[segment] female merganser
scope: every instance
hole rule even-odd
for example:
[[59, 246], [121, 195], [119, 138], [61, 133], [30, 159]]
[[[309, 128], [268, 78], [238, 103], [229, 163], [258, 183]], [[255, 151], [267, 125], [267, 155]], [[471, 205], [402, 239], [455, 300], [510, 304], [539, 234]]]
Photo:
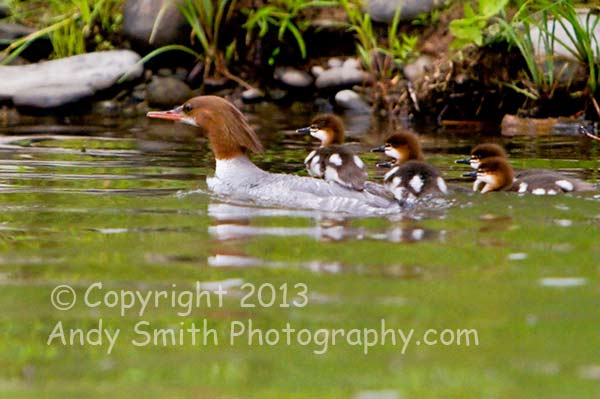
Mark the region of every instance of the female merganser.
[[[568, 177], [557, 171], [546, 169], [529, 169], [512, 173], [515, 179], [526, 183], [530, 189], [534, 187], [538, 188], [537, 192], [543, 194], [543, 190], [556, 191], [554, 185], [553, 181], [564, 182], [568, 182], [563, 185], [568, 188], [572, 186], [574, 188], [559, 190], [567, 192], [592, 191], [596, 189], [594, 185], [575, 178]], [[492, 143], [484, 143], [475, 146], [471, 152], [470, 158], [460, 159], [454, 162], [458, 163], [469, 164], [474, 169], [478, 169], [482, 161], [489, 158], [500, 157], [507, 161], [508, 157], [507, 152], [499, 145]], [[475, 176], [473, 172], [463, 174], [463, 176]], [[525, 187], [522, 192], [528, 192]]]
[[597, 186], [577, 179], [568, 178], [561, 175], [558, 179], [555, 175], [547, 174], [531, 174], [519, 177], [515, 177], [513, 169], [504, 157], [490, 157], [482, 160], [476, 172], [470, 172], [469, 175], [477, 177], [473, 185], [473, 190], [485, 193], [492, 191], [516, 191], [520, 193], [529, 193], [537, 195], [555, 195], [559, 193], [589, 191], [595, 191]]
[[340, 118], [331, 114], [322, 114], [316, 116], [312, 121], [310, 126], [298, 129], [297, 133], [309, 134], [321, 141], [321, 147], [309, 153], [304, 162], [305, 166], [311, 176], [325, 179], [355, 190], [363, 190], [368, 176], [365, 164], [354, 152], [347, 147], [343, 146], [344, 140], [344, 125]]
[[[237, 199], [254, 201], [265, 204], [296, 208], [315, 209], [330, 212], [345, 212], [358, 215], [392, 214], [402, 210], [401, 206], [392, 198], [374, 194], [371, 190], [355, 191], [337, 184], [314, 178], [270, 173], [260, 169], [250, 161], [247, 155], [250, 152], [262, 152], [262, 146], [253, 129], [249, 126], [242, 113], [228, 101], [216, 96], [199, 96], [191, 99], [181, 106], [169, 111], [147, 113], [148, 117], [177, 121], [202, 128], [208, 139], [216, 160], [215, 176], [207, 179], [208, 188], [217, 194], [231, 196]], [[384, 190], [380, 185], [371, 182], [371, 186], [377, 186]]]
[[372, 149], [371, 152], [383, 152], [395, 161], [378, 163], [377, 167], [393, 167], [384, 177], [384, 185], [400, 203], [413, 203], [424, 197], [448, 193], [447, 185], [436, 168], [423, 162], [424, 158], [417, 136], [409, 131], [391, 135], [386, 141], [385, 145]]

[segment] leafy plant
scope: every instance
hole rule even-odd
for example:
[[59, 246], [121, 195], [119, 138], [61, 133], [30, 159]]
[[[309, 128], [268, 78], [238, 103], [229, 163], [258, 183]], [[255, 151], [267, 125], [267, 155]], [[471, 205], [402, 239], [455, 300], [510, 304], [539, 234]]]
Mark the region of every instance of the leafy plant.
[[[555, 47], [559, 44], [587, 68], [587, 77], [586, 92], [574, 92], [571, 96], [588, 97], [593, 103], [597, 112], [600, 116], [600, 109], [594, 97], [600, 83], [600, 72], [595, 60], [595, 55], [600, 53], [600, 44], [594, 32], [600, 21], [599, 15], [588, 14], [582, 22], [571, 1], [564, 0], [555, 2], [541, 0], [524, 2], [510, 21], [503, 19], [498, 20], [503, 32], [509, 43], [517, 46], [526, 63], [533, 85], [522, 89], [513, 84], [509, 86], [534, 100], [542, 98], [551, 98], [558, 84], [556, 77], [561, 76], [561, 71], [556, 71]], [[536, 56], [535, 48], [540, 43], [547, 55], [543, 58]], [[566, 39], [561, 38], [556, 31], [559, 26], [566, 35]], [[531, 32], [534, 27], [539, 31], [539, 38], [532, 37]]]
[[478, 12], [476, 13], [468, 2], [464, 4], [464, 18], [453, 20], [450, 24], [450, 29], [455, 38], [452, 46], [456, 48], [461, 48], [470, 43], [474, 43], [479, 46], [483, 45], [484, 32], [491, 18], [503, 11], [508, 4], [508, 0], [478, 0]]
[[396, 11], [392, 22], [387, 28], [387, 34], [381, 38], [375, 30], [369, 14], [362, 12], [359, 1], [345, 0], [340, 0], [340, 4], [344, 9], [349, 19], [349, 29], [355, 33], [357, 52], [363, 64], [374, 79], [372, 98], [374, 108], [384, 110], [389, 118], [393, 114], [401, 94], [396, 93], [391, 96], [391, 91], [398, 91], [400, 67], [408, 62], [415, 54], [415, 48], [418, 38], [414, 36], [410, 36], [399, 32], [400, 10]]
[[[178, 8], [192, 29], [191, 36], [193, 46], [197, 42], [201, 48], [201, 52], [196, 51], [193, 47], [178, 45], [168, 45], [158, 48], [142, 58], [141, 62], [146, 62], [160, 54], [170, 51], [182, 51], [194, 56], [203, 70], [204, 81], [211, 76], [223, 76], [236, 82], [248, 88], [252, 87], [242, 79], [230, 72], [227, 66], [235, 54], [236, 40], [232, 39], [227, 43], [223, 41], [223, 36], [233, 17], [237, 1], [232, 0], [185, 0]], [[167, 1], [159, 13], [159, 16], [156, 20], [150, 40], [151, 42], [155, 32], [159, 25], [163, 11], [170, 5]]]
[[[90, 48], [102, 49], [111, 48], [112, 46], [109, 40], [105, 39], [105, 35], [110, 36], [115, 34], [118, 30], [122, 20], [121, 13], [115, 12], [120, 6], [123, 0], [71, 0], [67, 1], [51, 0], [47, 2], [34, 1], [26, 2], [11, 1], [9, 5], [15, 21], [45, 27], [13, 42], [3, 51], [8, 57], [4, 59], [3, 63], [7, 63], [20, 54], [34, 41], [48, 34], [54, 51], [51, 57], [58, 58], [84, 53]], [[47, 12], [40, 12], [40, 10], [47, 10]]]
[[[248, 45], [252, 40], [253, 36], [258, 30], [258, 37], [263, 38], [273, 29], [277, 29], [277, 39], [282, 44], [288, 31], [294, 38], [297, 46], [303, 59], [307, 56], [306, 44], [303, 35], [311, 22], [301, 18], [302, 11], [311, 7], [325, 7], [338, 5], [336, 1], [314, 0], [279, 0], [271, 2], [266, 6], [248, 9], [243, 10], [247, 15], [247, 20], [243, 26], [247, 30], [246, 41]], [[281, 52], [281, 47], [276, 47], [273, 51], [269, 59], [269, 64], [274, 65], [276, 56]]]
[[[588, 13], [583, 22], [571, 0], [550, 1], [546, 0], [522, 0], [516, 2], [516, 10], [509, 19], [507, 9], [508, 1], [480, 0], [477, 14], [468, 3], [464, 5], [464, 18], [450, 22], [451, 32], [456, 36], [454, 45], [459, 47], [471, 43], [480, 46], [484, 45], [484, 32], [492, 25], [499, 27], [489, 37], [489, 41], [504, 40], [518, 49], [526, 65], [526, 74], [520, 82], [497, 82], [503, 85], [509, 87], [534, 101], [552, 99], [559, 86], [570, 88], [572, 79], [567, 73], [567, 64], [559, 62], [555, 54], [556, 46], [561, 45], [587, 69], [587, 84], [585, 90], [572, 92], [571, 97], [585, 97], [591, 100], [599, 116], [600, 110], [594, 96], [600, 84], [600, 71], [595, 61], [596, 55], [600, 54], [600, 43], [594, 32], [600, 21], [600, 16]], [[566, 39], [557, 33], [558, 28], [566, 34]], [[542, 49], [545, 56], [538, 56], [538, 49]], [[535, 30], [540, 33], [535, 38], [531, 33]]]
[[[358, 2], [353, 2], [350, 0], [340, 0], [340, 4], [344, 8], [349, 20], [349, 27], [356, 35], [357, 41], [356, 45], [358, 54], [364, 64], [371, 73], [385, 77], [391, 77], [395, 68], [402, 64], [406, 63], [415, 53], [415, 47], [418, 39], [417, 37], [398, 33], [400, 18], [400, 10], [397, 11], [392, 22], [388, 27], [386, 38], [388, 42], [383, 42], [375, 31], [369, 13], [363, 13]], [[386, 66], [382, 70], [383, 64], [377, 61], [382, 57], [390, 59], [385, 64]]]

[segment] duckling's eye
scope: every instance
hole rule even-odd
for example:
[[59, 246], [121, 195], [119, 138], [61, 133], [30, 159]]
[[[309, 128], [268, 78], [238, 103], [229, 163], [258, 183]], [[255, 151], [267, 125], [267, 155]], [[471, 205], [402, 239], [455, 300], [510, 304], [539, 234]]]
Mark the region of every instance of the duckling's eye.
[[188, 103], [183, 106], [183, 110], [186, 114], [187, 113], [191, 112], [192, 108], [191, 104]]

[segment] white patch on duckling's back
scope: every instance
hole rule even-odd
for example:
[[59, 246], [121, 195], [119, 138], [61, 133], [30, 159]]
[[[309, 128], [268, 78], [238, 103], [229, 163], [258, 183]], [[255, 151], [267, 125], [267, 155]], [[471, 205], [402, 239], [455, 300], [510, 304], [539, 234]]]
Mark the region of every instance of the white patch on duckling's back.
[[527, 192], [528, 184], [526, 182], [522, 182], [519, 184], [518, 191], [520, 193], [525, 193]]
[[567, 192], [570, 192], [574, 190], [574, 184], [567, 180], [557, 180], [555, 183], [556, 185], [562, 189]]
[[324, 177], [325, 180], [330, 181], [336, 182], [341, 184], [345, 184], [340, 180], [338, 173], [336, 169], [330, 166], [327, 166], [325, 170]]
[[448, 194], [447, 186], [443, 178], [442, 177], [438, 177], [437, 180], [437, 184], [439, 191], [446, 195]]
[[399, 167], [397, 166], [393, 168], [390, 171], [385, 174], [384, 179], [385, 180], [387, 180], [399, 170]]
[[362, 160], [356, 155], [354, 155], [353, 158], [354, 162], [358, 168], [363, 169], [364, 169], [365, 166]]
[[339, 154], [335, 153], [329, 157], [329, 163], [330, 161], [333, 165], [340, 166], [341, 166], [343, 162], [341, 157]]
[[543, 188], [536, 188], [531, 191], [532, 194], [537, 195], [544, 195], [546, 194], [546, 190]]
[[313, 150], [313, 151], [309, 153], [307, 157], [305, 158], [304, 163], [307, 164], [308, 164], [315, 155], [316, 154], [316, 150]]
[[408, 183], [411, 187], [416, 193], [420, 193], [423, 187], [424, 183], [424, 182], [420, 175], [415, 175], [410, 179], [409, 183]]
[[308, 170], [310, 175], [314, 177], [321, 177], [323, 176], [323, 172], [321, 168], [320, 157], [321, 156], [317, 155], [311, 161]]

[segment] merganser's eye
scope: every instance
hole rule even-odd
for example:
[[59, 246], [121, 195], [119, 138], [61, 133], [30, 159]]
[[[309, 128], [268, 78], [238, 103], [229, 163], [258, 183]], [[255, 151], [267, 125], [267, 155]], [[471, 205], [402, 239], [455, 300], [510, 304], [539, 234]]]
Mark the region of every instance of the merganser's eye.
[[187, 113], [191, 112], [192, 108], [191, 104], [187, 103], [185, 105], [184, 103], [183, 110], [186, 114]]

